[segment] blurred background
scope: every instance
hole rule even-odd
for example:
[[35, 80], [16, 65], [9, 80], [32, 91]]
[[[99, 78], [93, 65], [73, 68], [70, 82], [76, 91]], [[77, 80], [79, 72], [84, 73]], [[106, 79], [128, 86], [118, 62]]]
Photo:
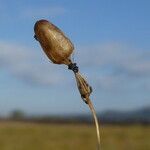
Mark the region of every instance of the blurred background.
[[150, 138], [150, 46], [149, 42], [150, 40], [150, 1], [146, 0], [128, 0], [124, 1], [114, 0], [81, 0], [72, 1], [68, 0], [55, 1], [57, 0], [24, 0], [20, 1], [0, 0], [0, 100], [0, 150], [27, 150], [53, 149], [55, 150], [84, 149], [88, 150], [96, 148], [96, 136], [94, 126], [92, 126], [92, 118], [88, 107], [83, 103], [76, 86], [74, 75], [66, 66], [52, 64], [45, 55], [39, 44], [34, 38], [34, 32], [33, 28], [36, 21], [40, 19], [47, 19], [60, 28], [71, 40], [75, 47], [74, 53], [72, 58], [78, 65], [82, 74], [86, 77], [89, 83], [93, 88], [93, 92], [91, 98], [96, 109], [98, 117], [101, 122], [102, 148], [108, 150], [125, 150], [129, 149], [140, 150], [149, 150], [150, 146], [149, 142]]

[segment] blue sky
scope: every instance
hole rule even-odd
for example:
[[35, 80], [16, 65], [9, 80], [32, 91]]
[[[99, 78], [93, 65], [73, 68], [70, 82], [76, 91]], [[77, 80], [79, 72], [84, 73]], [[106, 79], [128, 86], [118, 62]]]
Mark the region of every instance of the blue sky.
[[60, 28], [71, 40], [75, 45], [74, 58], [75, 62], [77, 62], [81, 72], [86, 77], [93, 88], [93, 93], [91, 97], [97, 111], [101, 111], [111, 109], [128, 110], [150, 105], [150, 21], [150, 1], [132, 0], [121, 1], [117, 0], [78, 0], [74, 1], [66, 0], [57, 1], [53, 0], [34, 0], [30, 1], [24, 0], [20, 1], [0, 0], [0, 76], [0, 114], [7, 114], [15, 109], [20, 109], [29, 114], [58, 114], [85, 113], [89, 112], [87, 106], [83, 103], [77, 90], [75, 80], [72, 72], [68, 70], [66, 66], [52, 64], [44, 54], [38, 42], [33, 39], [34, 34], [33, 27], [35, 22], [40, 19], [46, 19], [52, 22]]

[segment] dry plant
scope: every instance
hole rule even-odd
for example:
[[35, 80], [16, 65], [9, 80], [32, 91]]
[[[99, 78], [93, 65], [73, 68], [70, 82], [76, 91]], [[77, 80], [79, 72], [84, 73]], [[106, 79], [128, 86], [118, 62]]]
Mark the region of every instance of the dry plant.
[[74, 49], [74, 47], [70, 40], [66, 37], [62, 31], [54, 25], [46, 20], [40, 20], [36, 22], [34, 28], [35, 36], [34, 36], [37, 41], [39, 41], [40, 44], [47, 56], [53, 63], [58, 64], [64, 64], [68, 66], [68, 69], [72, 70], [74, 72], [77, 84], [77, 86], [81, 95], [81, 97], [83, 100], [89, 107], [93, 115], [95, 123], [97, 136], [98, 144], [98, 150], [100, 150], [100, 136], [98, 120], [96, 114], [95, 110], [91, 101], [90, 98], [89, 98], [92, 91], [92, 89], [87, 82], [83, 76], [81, 75], [77, 66], [75, 62], [74, 64], [71, 59], [71, 55]]

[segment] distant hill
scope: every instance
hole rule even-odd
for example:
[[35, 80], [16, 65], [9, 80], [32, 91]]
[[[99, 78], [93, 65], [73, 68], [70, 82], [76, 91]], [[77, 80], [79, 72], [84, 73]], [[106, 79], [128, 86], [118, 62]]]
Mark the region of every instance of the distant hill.
[[100, 114], [98, 116], [101, 121], [101, 122], [106, 123], [137, 123], [146, 124], [150, 124], [150, 106], [148, 107], [146, 107], [141, 109], [130, 111], [107, 111]]
[[[148, 107], [142, 108], [137, 110], [129, 111], [121, 111], [111, 110], [100, 113], [97, 113], [98, 119], [99, 119], [101, 123], [106, 124], [139, 124], [150, 125], [150, 106]], [[53, 115], [35, 116], [28, 116], [28, 117], [24, 114], [23, 116], [22, 113], [18, 115], [18, 111], [13, 111], [13, 116], [11, 113], [10, 117], [6, 118], [0, 118], [0, 120], [15, 121], [13, 120], [18, 121], [34, 122], [43, 123], [84, 123], [88, 124], [87, 123], [91, 124], [93, 121], [91, 114], [81, 115], [59, 115]]]

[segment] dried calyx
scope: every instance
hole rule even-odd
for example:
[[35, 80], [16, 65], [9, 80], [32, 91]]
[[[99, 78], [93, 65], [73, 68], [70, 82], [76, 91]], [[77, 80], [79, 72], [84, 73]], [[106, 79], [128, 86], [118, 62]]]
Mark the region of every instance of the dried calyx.
[[76, 64], [71, 61], [71, 55], [74, 49], [74, 47], [70, 40], [66, 37], [62, 31], [54, 25], [48, 21], [46, 20], [40, 20], [36, 22], [34, 28], [35, 36], [34, 36], [37, 41], [39, 41], [40, 44], [42, 48], [47, 56], [53, 63], [58, 64], [64, 64], [68, 66], [68, 69], [72, 70], [74, 72], [78, 88], [82, 98], [86, 104], [88, 104], [91, 111], [93, 115], [95, 122], [97, 134], [98, 144], [98, 149], [100, 149], [100, 142], [99, 127], [98, 122], [94, 108], [91, 101], [89, 97], [92, 91], [92, 89], [84, 78], [80, 73], [78, 68]]

